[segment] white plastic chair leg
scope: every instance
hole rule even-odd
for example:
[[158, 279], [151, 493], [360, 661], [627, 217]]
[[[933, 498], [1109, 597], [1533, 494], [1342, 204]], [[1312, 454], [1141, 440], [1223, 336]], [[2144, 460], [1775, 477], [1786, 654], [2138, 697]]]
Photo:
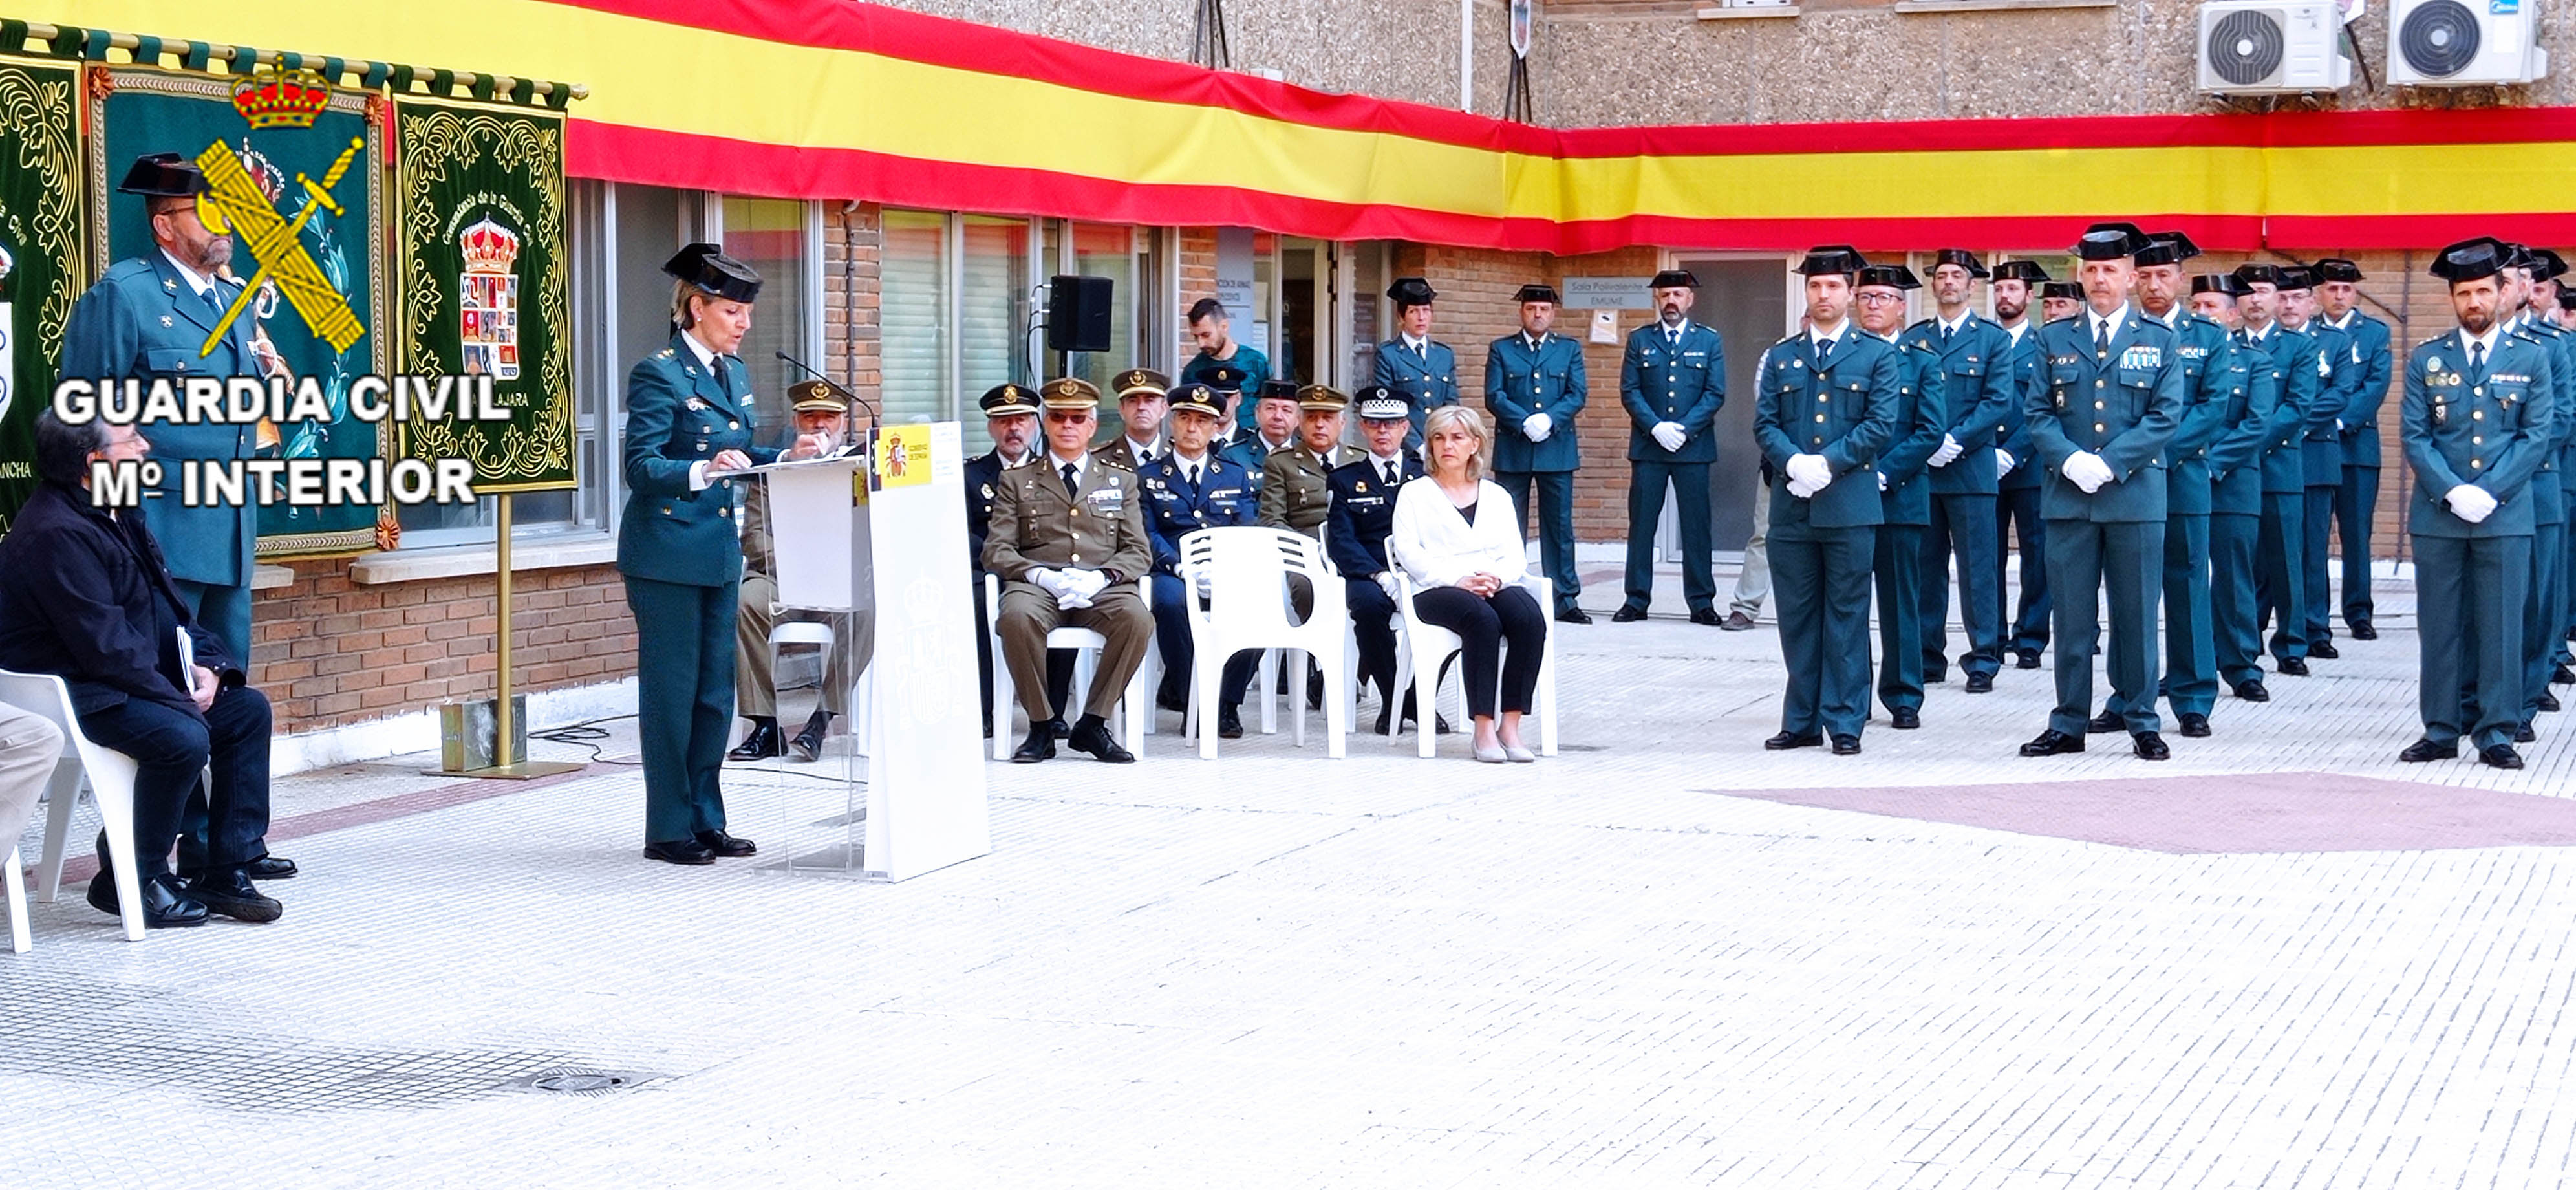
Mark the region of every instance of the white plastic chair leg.
[[1153, 716], [1152, 689], [1144, 666], [1140, 664], [1131, 675], [1121, 702], [1126, 737], [1125, 748], [1140, 760], [1145, 752], [1145, 728]]
[[1291, 710], [1292, 737], [1294, 745], [1301, 748], [1305, 746], [1307, 713], [1304, 677], [1311, 663], [1308, 654], [1301, 650], [1285, 650], [1285, 663], [1294, 676], [1288, 697]]
[[1551, 636], [1547, 653], [1543, 658], [1535, 700], [1539, 720], [1540, 754], [1551, 758], [1558, 754], [1558, 714], [1556, 664]]
[[12, 953], [24, 953], [30, 949], [29, 923], [20, 851], [13, 843], [0, 867], [0, 880], [6, 881], [6, 897]]
[[1199, 754], [1204, 761], [1217, 759], [1219, 734], [1214, 728], [1218, 717], [1221, 686], [1218, 676], [1209, 673], [1212, 650], [1201, 650], [1194, 655], [1189, 699], [1190, 715], [1198, 742]]
[[994, 761], [1008, 761], [1015, 745], [1012, 741], [1014, 721], [1010, 710], [1016, 702], [1016, 695], [1000, 640], [992, 641], [993, 699], [991, 710], [994, 727], [991, 752]]
[[40, 902], [51, 903], [57, 898], [62, 870], [66, 859], [68, 830], [82, 782], [82, 771], [77, 762], [67, 758], [58, 765], [47, 794], [47, 820], [44, 849], [39, 861], [37, 898]]
[[1353, 716], [1351, 688], [1354, 684], [1353, 671], [1348, 665], [1327, 668], [1325, 709], [1328, 757], [1337, 760], [1347, 758], [1347, 741]]
[[1436, 756], [1436, 725], [1439, 716], [1437, 706], [1441, 665], [1434, 663], [1416, 670], [1413, 676], [1417, 711], [1416, 726], [1417, 756], [1428, 759]]
[[1257, 676], [1261, 714], [1260, 730], [1264, 735], [1276, 734], [1280, 678], [1282, 668], [1280, 650], [1267, 649], [1262, 651]]

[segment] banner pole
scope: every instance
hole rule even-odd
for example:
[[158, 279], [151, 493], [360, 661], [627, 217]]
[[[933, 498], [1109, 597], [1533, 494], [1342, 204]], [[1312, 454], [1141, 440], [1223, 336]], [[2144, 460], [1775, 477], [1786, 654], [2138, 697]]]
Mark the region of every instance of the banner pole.
[[444, 770], [449, 775], [486, 779], [523, 780], [579, 770], [587, 766], [573, 762], [540, 762], [528, 760], [516, 741], [520, 729], [514, 707], [513, 606], [513, 576], [514, 494], [496, 492], [496, 695], [492, 720], [495, 734], [489, 768]]

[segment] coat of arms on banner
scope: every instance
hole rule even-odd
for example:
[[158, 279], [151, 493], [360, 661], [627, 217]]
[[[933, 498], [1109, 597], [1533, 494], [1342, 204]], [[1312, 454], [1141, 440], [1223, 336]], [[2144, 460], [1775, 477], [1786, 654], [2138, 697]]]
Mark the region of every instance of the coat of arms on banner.
[[469, 375], [488, 374], [500, 380], [515, 380], [520, 374], [518, 327], [518, 278], [515, 271], [521, 240], [518, 233], [487, 216], [458, 234], [458, 245], [464, 266], [460, 279], [459, 311], [464, 372]]

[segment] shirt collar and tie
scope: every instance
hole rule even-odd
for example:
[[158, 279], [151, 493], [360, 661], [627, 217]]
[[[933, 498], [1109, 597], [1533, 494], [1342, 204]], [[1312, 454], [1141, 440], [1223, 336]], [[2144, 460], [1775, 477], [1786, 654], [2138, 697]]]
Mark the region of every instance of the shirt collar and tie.
[[2026, 318], [2021, 321], [2004, 328], [2007, 332], [2013, 345], [2017, 346], [2030, 324]]
[[1536, 352], [1543, 346], [1546, 340], [1546, 335], [1534, 337], [1525, 332], [1521, 337], [1528, 350]]
[[1847, 318], [1843, 323], [1838, 324], [1829, 331], [1824, 329], [1811, 327], [1808, 333], [1819, 367], [1823, 366], [1845, 330], [1850, 326]]
[[164, 257], [197, 296], [211, 299], [215, 286], [213, 280], [181, 262], [165, 248], [162, 250]]
[[1156, 460], [1153, 441], [1141, 442], [1128, 437], [1127, 444], [1131, 455], [1140, 467], [1148, 464]]
[[1076, 494], [1087, 471], [1089, 457], [1086, 453], [1069, 461], [1057, 456], [1050, 450], [1047, 457], [1050, 464], [1062, 478], [1068, 498]]
[[1973, 311], [1965, 310], [1955, 319], [1939, 321], [1941, 343], [1946, 347], [1957, 332], [1964, 329], [1973, 317]]
[[2124, 303], [2108, 315], [2086, 309], [2097, 355], [2108, 355], [2109, 345], [2119, 326], [2124, 321], [2128, 311], [2128, 306]]
[[1417, 337], [1407, 333], [1400, 336], [1407, 348], [1419, 355], [1427, 356], [1427, 348], [1429, 344], [1427, 337]]
[[679, 333], [684, 343], [699, 364], [715, 381], [720, 392], [729, 400], [732, 396], [729, 379], [719, 357], [687, 330], [683, 329]]
[[2458, 333], [2464, 350], [2468, 355], [2473, 370], [2482, 371], [2502, 333], [2502, 325], [2492, 324], [2483, 335], [2473, 335], [2463, 327]]
[[1677, 348], [1688, 324], [1686, 320], [1682, 322], [1661, 324], [1661, 328], [1670, 346]]
[[1396, 486], [1402, 484], [1402, 455], [1380, 456], [1372, 455], [1371, 457], [1382, 477], [1389, 486]]
[[1170, 457], [1178, 467], [1182, 476], [1195, 488], [1202, 484], [1208, 458], [1204, 454], [1197, 459], [1189, 459], [1174, 452]]

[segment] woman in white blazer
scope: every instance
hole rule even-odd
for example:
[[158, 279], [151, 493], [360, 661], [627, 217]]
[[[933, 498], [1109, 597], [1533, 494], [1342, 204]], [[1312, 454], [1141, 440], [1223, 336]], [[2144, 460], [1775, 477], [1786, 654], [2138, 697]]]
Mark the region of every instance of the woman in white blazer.
[[1405, 571], [1416, 589], [1415, 612], [1423, 620], [1460, 636], [1466, 696], [1473, 722], [1475, 759], [1485, 762], [1536, 760], [1519, 736], [1522, 716], [1531, 709], [1546, 637], [1545, 613], [1520, 583], [1528, 565], [1518, 516], [1506, 490], [1483, 478], [1491, 440], [1481, 414], [1461, 404], [1432, 409], [1424, 423], [1428, 474], [1404, 484], [1397, 497], [1389, 543], [1390, 560]]

